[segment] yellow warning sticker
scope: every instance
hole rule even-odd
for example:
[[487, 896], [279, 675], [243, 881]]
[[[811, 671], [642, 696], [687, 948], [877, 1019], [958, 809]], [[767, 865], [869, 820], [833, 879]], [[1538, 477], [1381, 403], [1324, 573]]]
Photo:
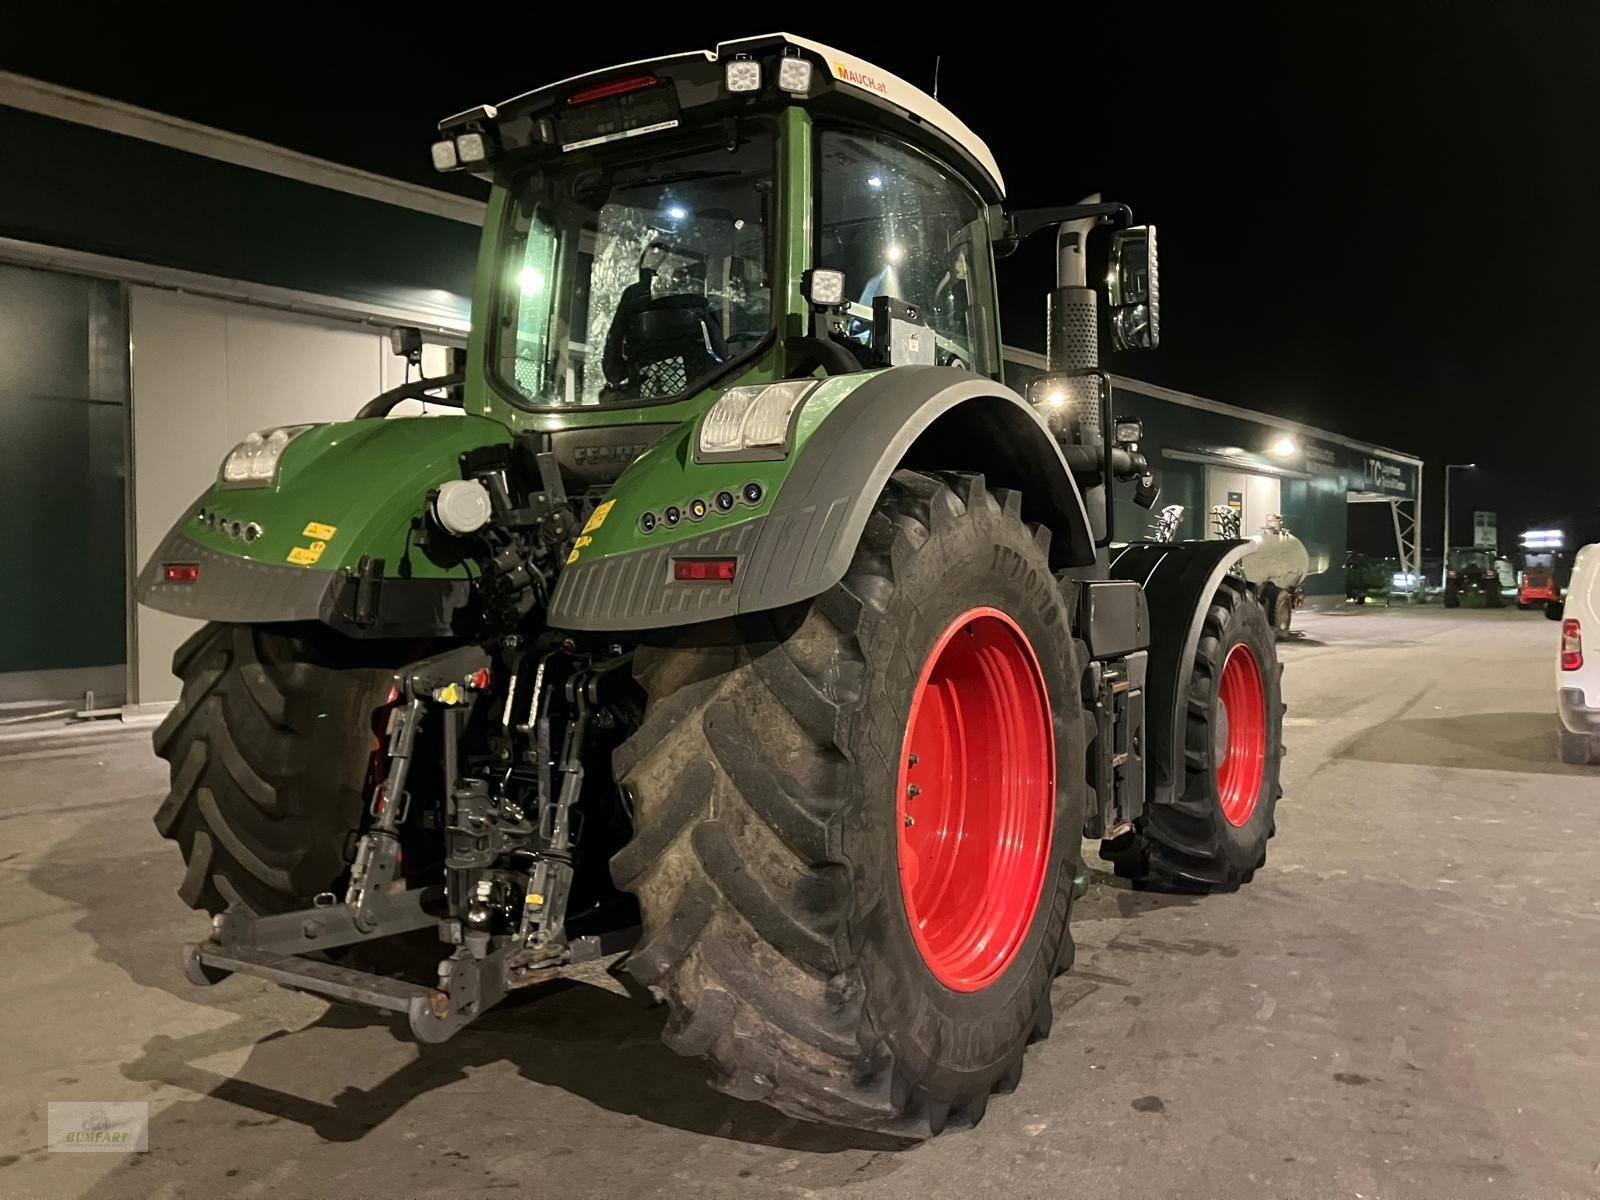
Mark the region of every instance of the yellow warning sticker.
[[608, 500], [595, 508], [582, 530], [584, 534], [592, 533], [601, 527], [615, 504], [615, 500]]
[[333, 538], [337, 531], [335, 526], [314, 522], [309, 522], [302, 531], [302, 536], [325, 541]]
[[570, 565], [578, 560], [581, 550], [585, 547], [592, 544], [593, 538], [586, 536], [580, 536], [575, 540], [573, 548], [566, 561], [566, 565]]
[[287, 561], [297, 565], [312, 565], [318, 561], [326, 548], [326, 542], [320, 540], [312, 542], [308, 547], [292, 547], [288, 554]]

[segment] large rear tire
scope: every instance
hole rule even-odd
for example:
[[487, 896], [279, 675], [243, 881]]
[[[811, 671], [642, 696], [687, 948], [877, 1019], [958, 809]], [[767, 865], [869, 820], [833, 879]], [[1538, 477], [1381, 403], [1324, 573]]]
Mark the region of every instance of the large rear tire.
[[170, 764], [171, 790], [154, 817], [158, 832], [178, 843], [188, 868], [178, 893], [188, 906], [215, 914], [234, 904], [259, 915], [307, 906], [319, 892], [340, 890], [362, 819], [376, 739], [375, 714], [386, 699], [394, 668], [410, 656], [411, 644], [353, 641], [316, 626], [256, 626], [212, 623], [201, 629], [175, 653], [173, 669], [183, 682], [181, 699], [154, 734], [155, 753]]
[[1131, 832], [1102, 844], [1101, 855], [1136, 885], [1188, 891], [1229, 891], [1248, 881], [1264, 863], [1268, 841], [1275, 831], [1275, 805], [1281, 794], [1282, 723], [1281, 666], [1277, 661], [1274, 634], [1265, 612], [1242, 581], [1228, 576], [1214, 595], [1205, 617], [1193, 667], [1185, 714], [1182, 793], [1173, 804], [1149, 804]]
[[718, 1088], [802, 1118], [921, 1137], [980, 1120], [991, 1093], [1016, 1086], [1026, 1046], [1051, 1028], [1050, 982], [1073, 958], [1067, 926], [1087, 788], [1078, 656], [1061, 592], [1048, 567], [1047, 534], [1023, 526], [1017, 494], [987, 491], [982, 477], [898, 472], [881, 495], [845, 581], [810, 603], [748, 619], [692, 629], [665, 646], [638, 650], [635, 670], [650, 699], [640, 730], [616, 752], [615, 771], [635, 802], [636, 838], [612, 860], [615, 882], [640, 897], [645, 934], [627, 969], [669, 1003], [668, 1046], [710, 1060]]

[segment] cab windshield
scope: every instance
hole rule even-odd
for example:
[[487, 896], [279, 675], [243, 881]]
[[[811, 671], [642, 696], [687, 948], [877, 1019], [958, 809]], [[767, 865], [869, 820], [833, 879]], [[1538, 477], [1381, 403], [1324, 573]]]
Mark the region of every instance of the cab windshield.
[[708, 141], [680, 142], [666, 151], [656, 142], [565, 154], [515, 187], [494, 352], [502, 380], [530, 406], [570, 406], [663, 401], [690, 393], [729, 362], [759, 347], [772, 327], [769, 261], [774, 140], [765, 129], [742, 130], [731, 150], [724, 130]]

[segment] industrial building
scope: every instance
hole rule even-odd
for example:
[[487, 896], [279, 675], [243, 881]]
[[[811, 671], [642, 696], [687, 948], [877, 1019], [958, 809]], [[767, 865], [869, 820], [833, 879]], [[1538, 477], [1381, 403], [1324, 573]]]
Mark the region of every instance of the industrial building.
[[[1237, 509], [1245, 536], [1262, 526], [1269, 515], [1281, 515], [1285, 526], [1307, 545], [1313, 573], [1305, 581], [1306, 605], [1323, 608], [1342, 602], [1350, 504], [1380, 504], [1389, 507], [1399, 572], [1417, 573], [1420, 559], [1420, 503], [1423, 462], [1413, 455], [1281, 418], [1121, 376], [1112, 376], [1115, 417], [1142, 420], [1146, 437], [1141, 447], [1157, 473], [1161, 489], [1156, 509], [1173, 503], [1184, 507], [1178, 538], [1213, 537], [1212, 509], [1221, 506]], [[1144, 537], [1153, 515], [1135, 506], [1128, 495], [1118, 495], [1113, 520], [1115, 535], [1124, 541]], [[1044, 370], [1044, 358], [1031, 352], [1007, 349], [1007, 383], [1019, 389]]]
[[383, 388], [401, 382], [405, 363], [391, 355], [385, 330], [397, 324], [419, 325], [442, 345], [462, 342], [482, 205], [54, 85], [0, 72], [0, 136], [13, 166], [0, 197], [0, 464], [11, 515], [0, 535], [0, 559], [13, 574], [0, 633], [0, 703], [96, 698], [103, 704], [171, 701], [177, 692], [167, 664], [187, 630], [183, 622], [131, 603], [132, 577], [176, 516], [213, 478], [220, 458], [245, 434], [263, 425], [345, 418]]

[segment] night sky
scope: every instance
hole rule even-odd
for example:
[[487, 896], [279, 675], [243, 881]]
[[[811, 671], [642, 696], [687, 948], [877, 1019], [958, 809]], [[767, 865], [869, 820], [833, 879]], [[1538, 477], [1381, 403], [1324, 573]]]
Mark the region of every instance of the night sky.
[[[1600, 120], [1594, 83], [1600, 11], [1585, 5], [1297, 5], [1173, 17], [1137, 5], [1118, 17], [1062, 6], [1059, 22], [1022, 24], [1025, 5], [979, 9], [1007, 25], [933, 32], [935, 8], [840, 7], [854, 22], [793, 29], [871, 60], [928, 89], [940, 55], [940, 98], [991, 144], [1017, 206], [1068, 203], [1096, 189], [1160, 226], [1164, 344], [1154, 353], [1114, 356], [1112, 370], [1416, 453], [1426, 459], [1425, 546], [1438, 552], [1442, 463], [1476, 461], [1481, 469], [1454, 475], [1452, 542], [1468, 541], [1473, 508], [1497, 510], [1504, 548], [1522, 528], [1567, 518], [1584, 540], [1600, 540], [1600, 416], [1592, 360], [1600, 301], [1592, 274], [1600, 265]], [[672, 25], [659, 5], [648, 22], [611, 8], [618, 34], [552, 30], [538, 9], [506, 6], [411, 25], [397, 13], [346, 29], [288, 19], [178, 29], [140, 16], [119, 29], [95, 15], [95, 44], [62, 38], [60, 25], [8, 31], [0, 66], [393, 176], [470, 192], [476, 181], [435, 176], [426, 153], [438, 117], [585, 70], [767, 31], [769, 21]], [[1043, 236], [1001, 268], [1006, 341], [1041, 348], [1049, 240]], [[197, 57], [196, 35], [213, 47]]]

